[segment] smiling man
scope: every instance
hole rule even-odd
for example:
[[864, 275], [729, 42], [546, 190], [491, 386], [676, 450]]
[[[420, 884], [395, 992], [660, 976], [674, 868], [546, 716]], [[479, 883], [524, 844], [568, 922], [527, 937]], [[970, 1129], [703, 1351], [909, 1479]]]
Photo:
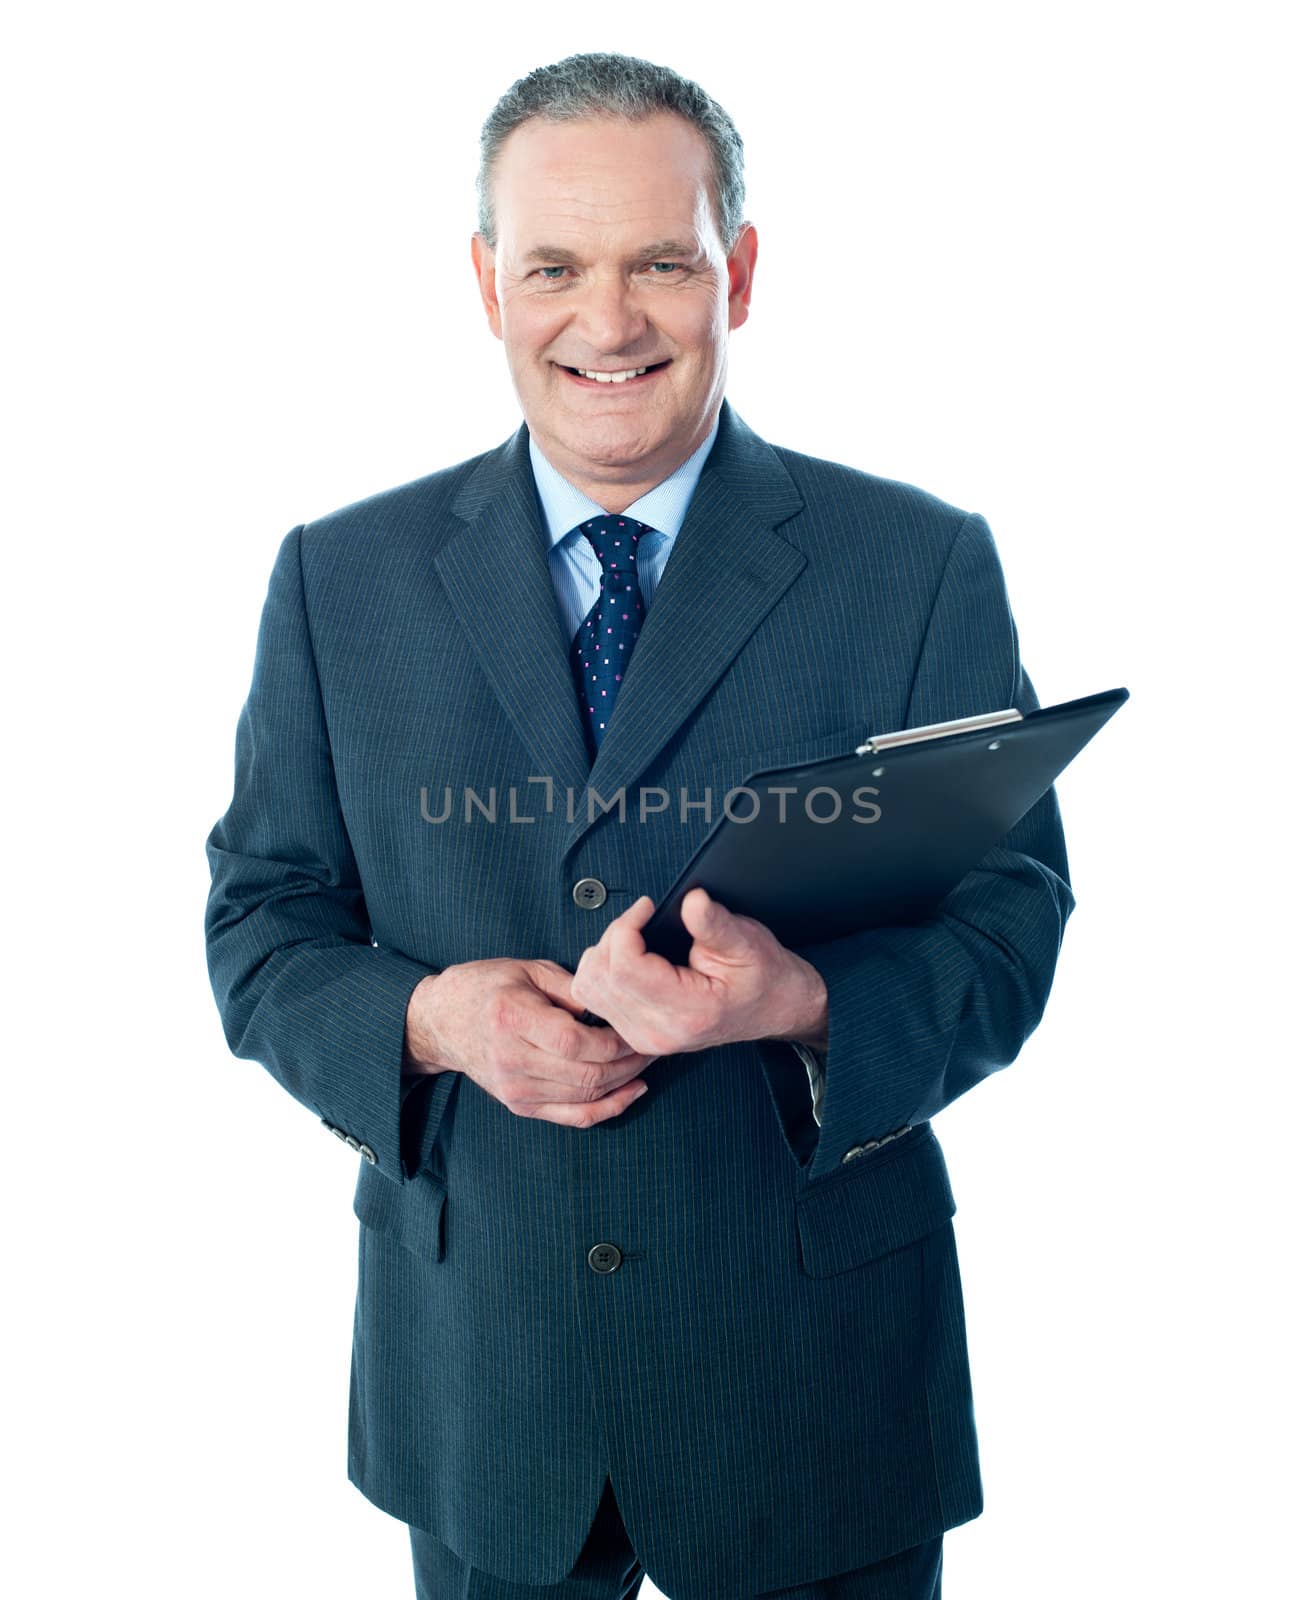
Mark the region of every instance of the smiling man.
[[1072, 899], [1055, 792], [1050, 791], [926, 922], [785, 948], [768, 928], [692, 890], [682, 908], [693, 941], [686, 967], [647, 953], [641, 931], [655, 904], [746, 772], [847, 753], [869, 733], [1038, 702], [1021, 662], [1000, 564], [985, 520], [909, 485], [766, 443], [726, 401], [728, 338], [749, 316], [758, 237], [743, 215], [742, 141], [720, 105], [668, 67], [597, 53], [536, 70], [505, 93], [484, 124], [472, 259], [489, 328], [502, 342], [524, 421], [496, 449], [290, 530], [271, 573], [250, 691], [238, 726], [233, 800], [209, 836], [208, 964], [227, 1036], [361, 1157], [354, 1204], [361, 1226], [350, 1396], [349, 1476], [370, 1500], [409, 1525], [418, 1596], [636, 1596], [646, 1573], [674, 1600], [939, 1596], [944, 1533], [983, 1509], [951, 1191], [932, 1117], [1018, 1053], [1043, 1013]]
[[504, 343], [513, 381], [534, 444], [558, 473], [606, 512], [617, 513], [667, 479], [704, 445], [717, 423], [726, 385], [728, 333], [746, 321], [757, 249], [755, 228], [744, 222], [726, 248], [716, 207], [710, 149], [698, 127], [671, 111], [656, 111], [632, 122], [618, 119], [528, 120], [512, 131], [494, 155], [487, 225], [472, 240], [472, 255], [491, 329]]

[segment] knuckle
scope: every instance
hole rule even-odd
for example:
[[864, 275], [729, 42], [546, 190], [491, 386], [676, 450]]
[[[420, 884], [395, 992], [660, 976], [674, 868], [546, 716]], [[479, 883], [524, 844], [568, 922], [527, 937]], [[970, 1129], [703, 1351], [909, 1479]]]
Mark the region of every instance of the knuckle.
[[593, 1062], [588, 1062], [583, 1064], [580, 1082], [580, 1089], [586, 1101], [592, 1101], [599, 1097], [603, 1090], [605, 1072], [600, 1064]]

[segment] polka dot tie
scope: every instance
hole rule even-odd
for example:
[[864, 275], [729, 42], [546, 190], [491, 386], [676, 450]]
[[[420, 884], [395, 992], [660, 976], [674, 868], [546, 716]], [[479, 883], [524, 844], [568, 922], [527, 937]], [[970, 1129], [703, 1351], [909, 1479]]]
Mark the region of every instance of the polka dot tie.
[[578, 630], [570, 647], [570, 658], [591, 753], [595, 756], [606, 730], [630, 656], [646, 614], [638, 580], [637, 555], [640, 539], [654, 530], [636, 519], [606, 514], [579, 525], [597, 555], [602, 568], [599, 597]]

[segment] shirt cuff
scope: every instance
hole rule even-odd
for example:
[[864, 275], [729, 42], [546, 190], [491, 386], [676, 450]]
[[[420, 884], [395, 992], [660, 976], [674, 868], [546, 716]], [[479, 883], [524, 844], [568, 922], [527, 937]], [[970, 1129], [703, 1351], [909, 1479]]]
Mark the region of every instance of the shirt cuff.
[[825, 1097], [825, 1076], [822, 1059], [818, 1053], [810, 1047], [798, 1041], [792, 1040], [790, 1042], [805, 1066], [812, 1094], [812, 1110], [815, 1121], [820, 1128], [822, 1124], [822, 1104]]

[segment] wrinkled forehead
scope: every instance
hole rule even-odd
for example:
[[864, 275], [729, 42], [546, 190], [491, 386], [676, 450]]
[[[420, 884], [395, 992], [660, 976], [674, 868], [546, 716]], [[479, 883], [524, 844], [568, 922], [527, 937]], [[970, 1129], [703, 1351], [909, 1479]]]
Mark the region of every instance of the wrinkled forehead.
[[658, 113], [637, 121], [603, 116], [560, 122], [534, 117], [513, 131], [502, 144], [493, 176], [492, 198], [500, 251], [520, 256], [538, 244], [630, 249], [659, 240], [690, 242], [694, 250], [706, 253], [718, 243], [712, 199], [713, 166], [708, 145], [692, 124], [672, 113]]

